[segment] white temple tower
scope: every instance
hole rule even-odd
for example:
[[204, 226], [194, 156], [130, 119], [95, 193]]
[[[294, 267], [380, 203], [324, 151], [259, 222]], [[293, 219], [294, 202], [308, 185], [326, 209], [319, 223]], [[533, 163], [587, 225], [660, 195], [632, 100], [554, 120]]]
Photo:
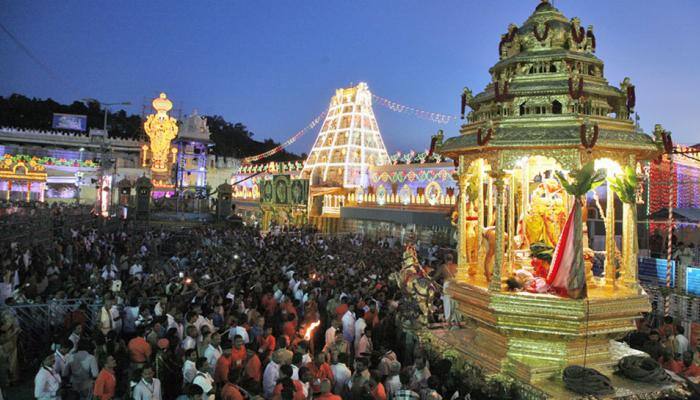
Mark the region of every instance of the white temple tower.
[[372, 95], [366, 83], [361, 82], [357, 86], [339, 89], [331, 99], [326, 117], [304, 167], [303, 176], [309, 178], [311, 186], [341, 187], [348, 189], [367, 186], [370, 166], [387, 165], [390, 160], [379, 130], [372, 108]]

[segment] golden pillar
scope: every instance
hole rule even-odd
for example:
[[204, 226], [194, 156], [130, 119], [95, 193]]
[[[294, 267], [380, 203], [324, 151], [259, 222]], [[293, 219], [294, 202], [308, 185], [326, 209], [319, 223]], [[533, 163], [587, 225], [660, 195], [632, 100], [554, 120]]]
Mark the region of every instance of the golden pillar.
[[504, 274], [510, 276], [515, 261], [514, 250], [515, 227], [516, 221], [515, 203], [516, 183], [515, 171], [512, 171], [509, 176], [508, 205], [507, 214], [508, 248], [508, 257]]
[[[477, 197], [475, 200], [477, 205], [478, 219], [476, 230], [477, 240], [481, 245], [483, 239], [484, 225], [484, 212], [485, 210], [483, 190], [484, 178], [484, 160], [482, 159], [477, 160], [478, 164], [476, 169], [478, 174], [477, 183]], [[473, 277], [476, 275], [476, 266], [484, 261], [485, 257], [484, 246], [478, 245], [477, 258], [469, 267], [469, 275]]]
[[[623, 264], [621, 280], [627, 287], [634, 288], [638, 287], [637, 275], [638, 253], [637, 207], [636, 202], [631, 203], [623, 203], [622, 228], [622, 248]], [[635, 169], [636, 165], [636, 159], [634, 155], [630, 155], [628, 162], [628, 166]]]
[[606, 286], [616, 286], [616, 254], [615, 231], [615, 220], [614, 193], [609, 182], [606, 185], [607, 190], [606, 199], [606, 222], [605, 226], [606, 230], [605, 249], [606, 253], [605, 270], [605, 282]]
[[489, 291], [501, 292], [501, 284], [502, 268], [505, 250], [504, 247], [504, 237], [505, 233], [504, 226], [504, 206], [505, 188], [504, 175], [501, 171], [492, 171], [491, 178], [495, 192], [495, 246], [494, 263], [492, 277], [489, 286]]
[[468, 166], [464, 166], [464, 157], [460, 155], [460, 164], [458, 172], [459, 199], [458, 210], [458, 257], [457, 280], [465, 280], [469, 275], [473, 275], [473, 268], [467, 255], [467, 235], [466, 231], [467, 215], [467, 172]]

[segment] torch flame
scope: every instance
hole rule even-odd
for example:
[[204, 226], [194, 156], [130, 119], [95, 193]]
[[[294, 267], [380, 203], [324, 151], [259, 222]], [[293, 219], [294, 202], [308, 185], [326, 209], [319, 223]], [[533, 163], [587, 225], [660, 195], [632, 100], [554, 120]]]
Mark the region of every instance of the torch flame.
[[314, 329], [318, 327], [320, 324], [320, 320], [312, 323], [309, 326], [306, 330], [304, 337], [304, 340], [308, 340], [307, 341], [311, 339], [311, 335]]

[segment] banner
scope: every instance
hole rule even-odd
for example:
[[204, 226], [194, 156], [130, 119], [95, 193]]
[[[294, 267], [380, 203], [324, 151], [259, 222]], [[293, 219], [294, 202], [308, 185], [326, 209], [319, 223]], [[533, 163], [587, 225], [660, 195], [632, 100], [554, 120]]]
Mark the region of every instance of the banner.
[[53, 113], [52, 129], [62, 129], [82, 131], [87, 131], [87, 116], [83, 115], [64, 114], [58, 113]]

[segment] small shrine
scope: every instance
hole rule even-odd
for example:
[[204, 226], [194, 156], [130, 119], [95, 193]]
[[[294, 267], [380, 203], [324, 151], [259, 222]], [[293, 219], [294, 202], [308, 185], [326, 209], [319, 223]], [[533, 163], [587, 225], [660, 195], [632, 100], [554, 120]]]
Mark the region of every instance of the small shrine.
[[35, 157], [21, 156], [13, 156], [9, 154], [5, 154], [0, 160], [0, 192], [4, 192], [4, 200], [19, 200], [28, 201], [37, 200], [43, 202], [45, 197], [47, 174], [45, 166], [40, 163]]
[[[559, 376], [564, 367], [575, 364], [607, 371], [616, 361], [611, 354], [610, 342], [635, 329], [634, 321], [651, 308], [647, 296], [637, 281], [637, 206], [642, 163], [660, 156], [660, 142], [641, 132], [631, 119], [635, 105], [635, 88], [628, 77], [615, 87], [605, 79], [603, 61], [596, 57], [596, 37], [592, 26], [584, 27], [577, 17], [569, 19], [547, 1], [542, 1], [521, 27], [510, 23], [498, 46], [499, 61], [490, 69], [491, 82], [476, 96], [466, 87], [462, 95], [462, 116], [465, 120], [459, 135], [437, 144], [437, 152], [456, 161], [459, 192], [458, 209], [458, 255], [457, 276], [447, 290], [470, 327], [468, 335], [460, 330], [445, 339], [467, 359], [488, 372], [506, 374], [528, 384]], [[597, 250], [587, 234], [587, 212], [594, 209], [605, 222], [605, 242]], [[615, 208], [622, 204], [622, 232], [615, 232]], [[593, 263], [599, 264], [603, 272], [593, 273]], [[621, 247], [616, 242], [616, 236], [621, 234]]]

